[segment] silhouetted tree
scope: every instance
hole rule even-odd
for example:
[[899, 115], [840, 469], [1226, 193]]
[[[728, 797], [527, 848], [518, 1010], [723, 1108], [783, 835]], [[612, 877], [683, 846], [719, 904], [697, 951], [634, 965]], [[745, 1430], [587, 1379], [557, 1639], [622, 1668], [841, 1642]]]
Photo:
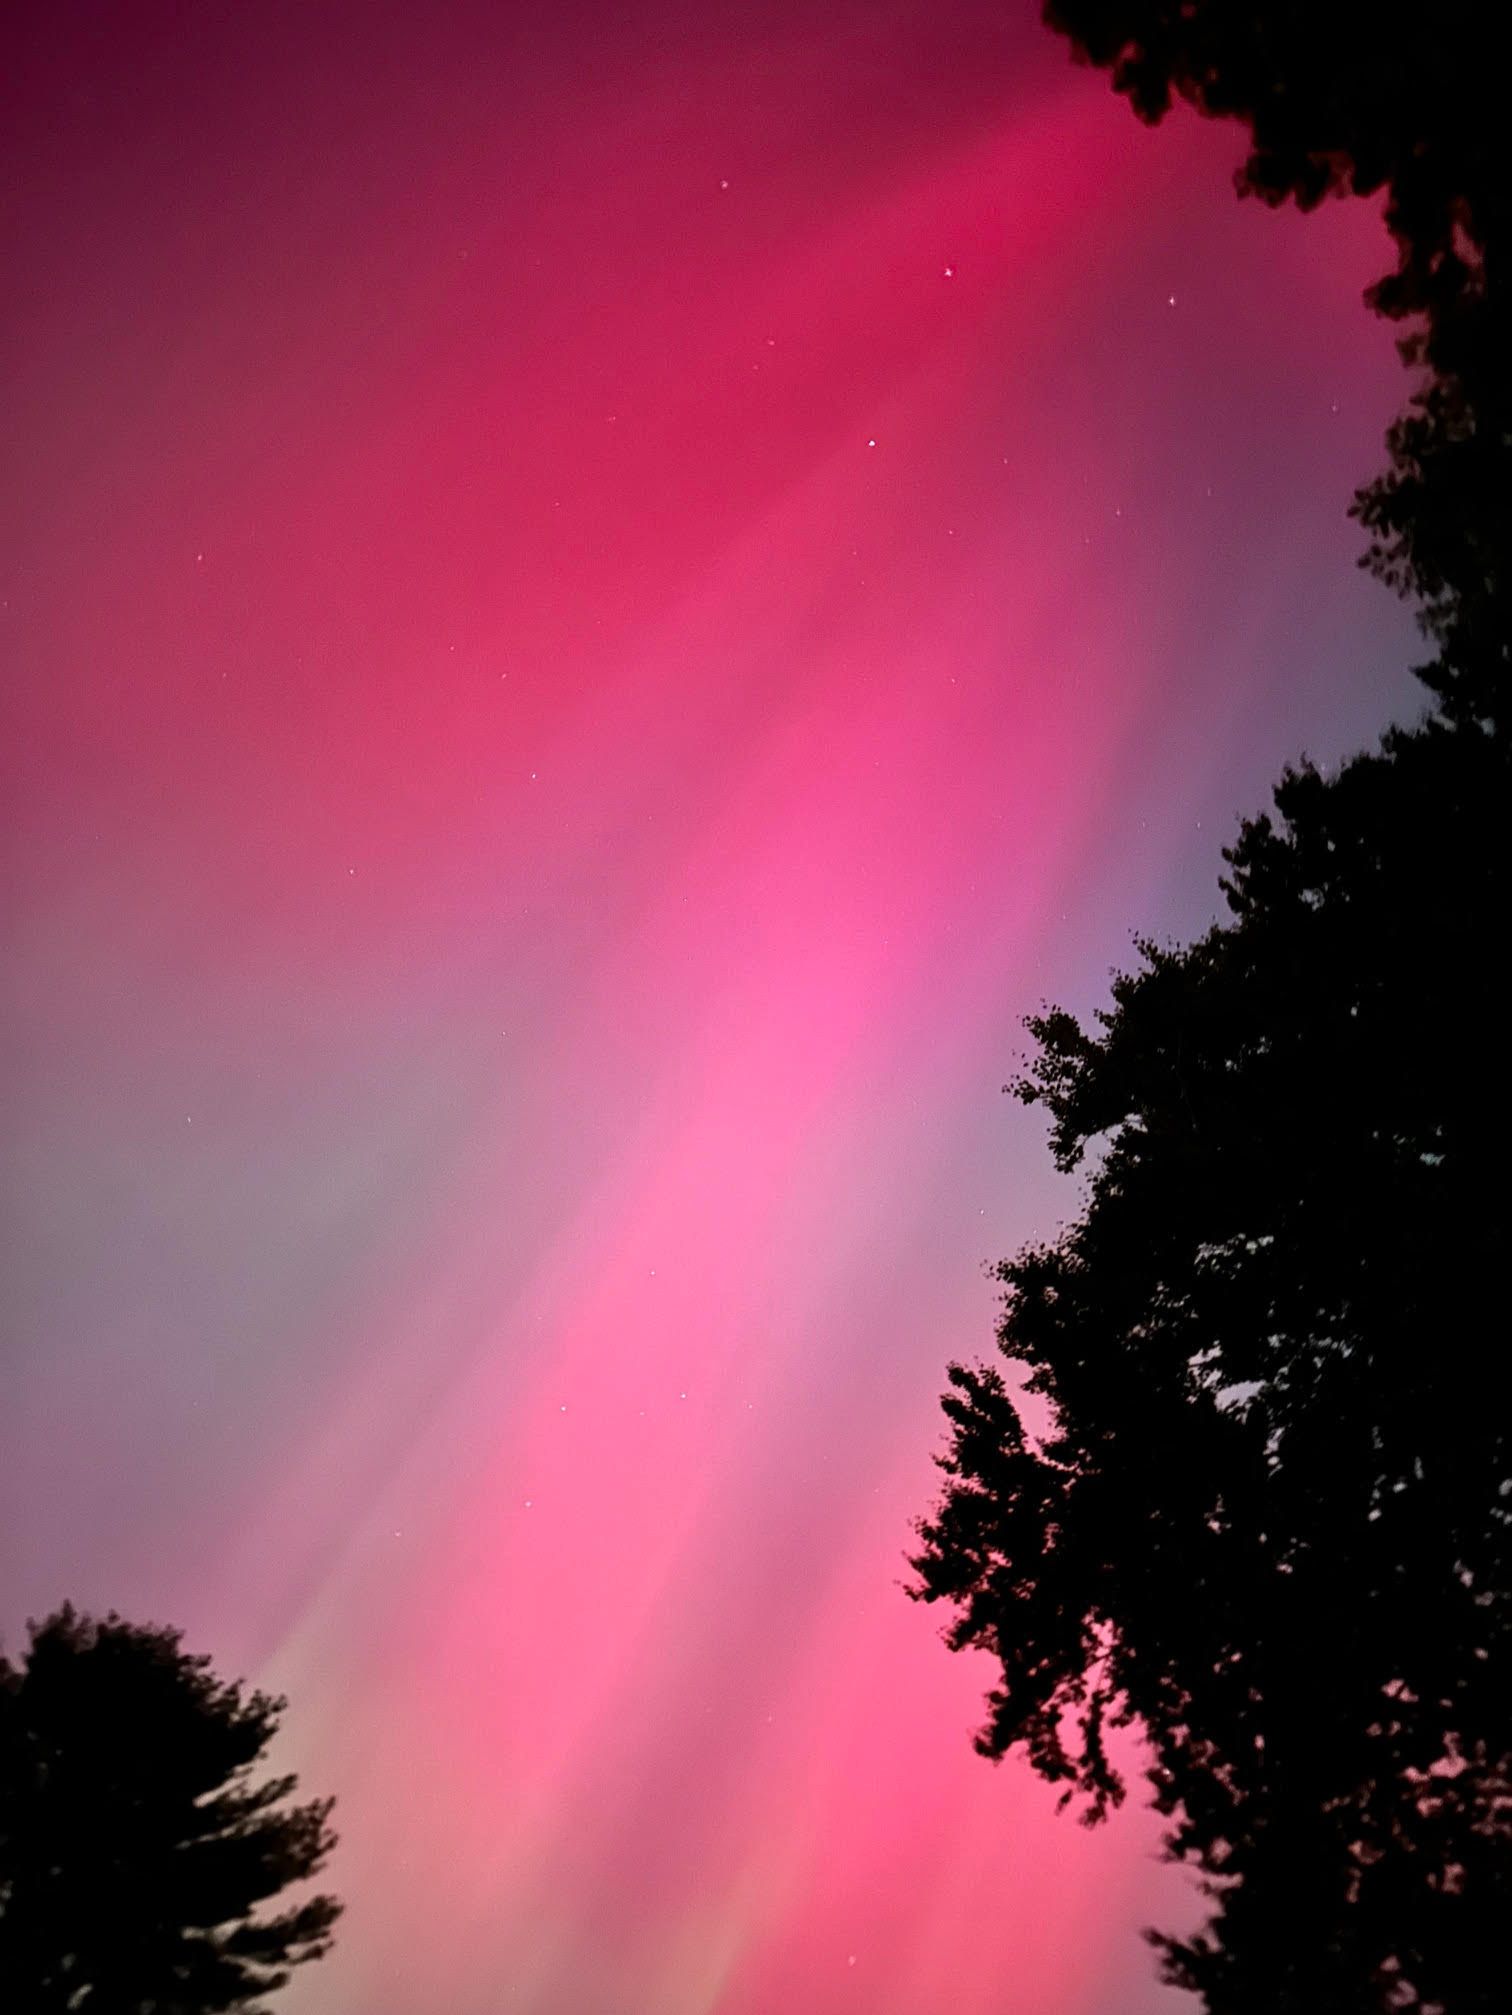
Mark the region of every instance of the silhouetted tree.
[[1512, 1385], [1506, 1341], [1504, 1203], [1510, 1113], [1504, 995], [1485, 946], [1507, 912], [1505, 741], [1441, 723], [1388, 741], [1331, 777], [1299, 767], [1227, 854], [1229, 921], [1180, 950], [1146, 944], [1091, 1032], [1058, 1010], [1031, 1021], [1039, 1052], [1016, 1092], [1049, 1112], [1058, 1166], [1088, 1171], [1084, 1211], [1057, 1239], [1005, 1262], [1000, 1348], [1019, 1372], [952, 1366], [944, 1499], [922, 1527], [916, 1596], [955, 1605], [950, 1645], [987, 1649], [1002, 1668], [978, 1747], [994, 1758], [1018, 1747], [1095, 1820], [1124, 1794], [1106, 1731], [1135, 1721], [1153, 1745], [1152, 1785], [1172, 1856], [1201, 1871], [1217, 1909], [1202, 1936], [1161, 1939], [1167, 1975], [1227, 2015], [1503, 2008], [1512, 1907]]
[[1170, 1854], [1200, 1872], [1215, 1909], [1195, 1938], [1154, 1937], [1170, 1979], [1201, 1994], [1214, 2015], [1353, 2015], [1386, 2009], [1476, 2015], [1503, 2007], [1512, 1906], [1512, 1435], [1502, 1273], [1509, 1070], [1492, 945], [1507, 909], [1506, 594], [1512, 506], [1504, 257], [1512, 183], [1502, 165], [1491, 9], [1333, 0], [1052, 0], [1045, 13], [1153, 122], [1179, 97], [1250, 129], [1240, 188], [1273, 203], [1382, 192], [1398, 265], [1369, 292], [1424, 378], [1390, 437], [1391, 468], [1356, 499], [1376, 573], [1421, 605], [1437, 716], [1328, 778], [1303, 765], [1228, 853], [1230, 921], [1181, 949], [1146, 944], [1092, 1031], [1058, 1010], [1031, 1020], [1039, 1055], [1014, 1089], [1049, 1112], [1058, 1165], [1087, 1172], [1084, 1211], [1057, 1239], [1005, 1263], [1000, 1347], [1014, 1369], [951, 1367], [946, 1491], [921, 1533], [915, 1595], [955, 1607], [950, 1644], [988, 1650], [1001, 1670], [979, 1746], [993, 1758], [1018, 1747], [1094, 1821], [1124, 1794], [1108, 1730], [1142, 1728]]
[[1395, 589], [1416, 598], [1438, 657], [1421, 671], [1446, 713], [1468, 719], [1496, 717], [1504, 709], [1512, 636], [1507, 610], [1509, 553], [1512, 549], [1512, 408], [1506, 364], [1512, 345], [1505, 270], [1512, 195], [1504, 135], [1503, 10], [1476, 0], [1150, 0], [1048, 0], [1044, 14], [1084, 59], [1106, 68], [1142, 119], [1158, 122], [1178, 96], [1208, 115], [1236, 118], [1249, 129], [1251, 148], [1236, 178], [1243, 192], [1309, 209], [1333, 193], [1383, 196], [1398, 263], [1367, 295], [1376, 310], [1409, 326], [1401, 345], [1406, 361], [1425, 367], [1421, 385], [1389, 436], [1391, 467], [1356, 498], [1355, 512], [1372, 536], [1366, 563]]
[[293, 1776], [255, 1779], [285, 1702], [215, 1678], [205, 1657], [184, 1654], [176, 1631], [81, 1616], [67, 1606], [30, 1630], [30, 1650], [17, 1666], [0, 1657], [0, 2005], [19, 2014], [205, 2015], [205, 2011], [251, 2010], [286, 1981], [291, 1968], [324, 1955], [341, 1906], [319, 1895], [264, 1915], [261, 1907], [319, 1871], [332, 1847], [329, 1799], [292, 1806]]

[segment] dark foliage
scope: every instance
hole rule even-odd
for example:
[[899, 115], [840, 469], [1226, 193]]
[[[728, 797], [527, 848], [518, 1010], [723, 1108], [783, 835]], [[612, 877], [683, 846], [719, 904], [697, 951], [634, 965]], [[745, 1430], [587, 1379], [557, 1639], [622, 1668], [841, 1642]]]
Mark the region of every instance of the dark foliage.
[[1048, 1110], [1058, 1165], [1089, 1170], [1085, 1211], [1058, 1240], [1006, 1262], [1001, 1346], [1049, 1422], [1038, 1435], [999, 1369], [951, 1367], [949, 1485], [922, 1534], [916, 1595], [956, 1606], [950, 1644], [986, 1648], [1002, 1666], [979, 1747], [994, 1758], [1017, 1746], [1094, 1819], [1124, 1794], [1105, 1731], [1136, 1720], [1148, 1733], [1171, 1854], [1203, 1872], [1217, 1908], [1205, 1934], [1188, 1943], [1161, 1938], [1168, 1976], [1228, 2015], [1501, 2008], [1512, 1897], [1512, 1382], [1504, 1333], [1502, 1199], [1509, 1116], [1504, 999], [1485, 946], [1507, 909], [1504, 741], [1442, 724], [1388, 742], [1330, 779], [1301, 767], [1276, 790], [1277, 818], [1250, 822], [1228, 855], [1230, 921], [1183, 950], [1146, 945], [1092, 1034], [1058, 1011], [1030, 1023], [1041, 1049], [1017, 1093]]
[[1229, 0], [1047, 0], [1045, 15], [1085, 59], [1107, 69], [1142, 119], [1158, 121], [1176, 98], [1246, 125], [1252, 145], [1238, 176], [1240, 189], [1275, 205], [1290, 200], [1307, 210], [1330, 194], [1383, 195], [1398, 264], [1368, 295], [1376, 310], [1407, 325], [1402, 353], [1424, 372], [1418, 389], [1389, 436], [1390, 469], [1358, 495], [1354, 510], [1372, 537], [1366, 563], [1391, 586], [1417, 600], [1437, 655], [1421, 672], [1445, 712], [1459, 718], [1494, 719], [1504, 706], [1512, 639], [1507, 610], [1509, 552], [1512, 548], [1512, 415], [1506, 361], [1512, 350], [1505, 271], [1512, 179], [1506, 163], [1502, 9], [1479, 0], [1272, 0], [1248, 6]]
[[0, 1658], [0, 2006], [34, 2015], [66, 2010], [105, 2015], [208, 2015], [208, 2011], [253, 2011], [301, 1964], [326, 1952], [340, 1904], [319, 1895], [264, 1914], [261, 1908], [320, 1870], [333, 1844], [329, 1800], [290, 1805], [294, 1777], [254, 1778], [285, 1703], [214, 1678], [207, 1659], [184, 1654], [177, 1632], [79, 1616], [66, 1607], [30, 1631], [30, 1650], [18, 1666]]
[[1093, 1821], [1125, 1795], [1108, 1732], [1133, 1723], [1146, 1735], [1170, 1855], [1200, 1872], [1214, 1908], [1205, 1930], [1187, 1941], [1154, 1934], [1169, 1979], [1200, 1994], [1213, 2015], [1488, 2015], [1504, 2006], [1512, 1883], [1512, 1389], [1501, 1299], [1509, 1069], [1494, 945], [1507, 909], [1506, 593], [1512, 478], [1504, 256], [1512, 182], [1502, 166], [1492, 8], [1347, 0], [1053, 0], [1046, 14], [1153, 121], [1178, 97], [1249, 128], [1240, 188], [1273, 203], [1383, 193], [1398, 264], [1369, 293], [1423, 377], [1390, 438], [1390, 469], [1355, 500], [1377, 574], [1421, 605], [1436, 717], [1330, 777], [1299, 767], [1227, 855], [1229, 922], [1181, 949], [1146, 944], [1091, 1032], [1057, 1010], [1030, 1021], [1039, 1054], [1015, 1090], [1048, 1112], [1058, 1165], [1087, 1172], [1084, 1211], [1058, 1239], [1005, 1263], [1000, 1347], [1014, 1369], [951, 1367], [946, 1492], [921, 1534], [916, 1596], [955, 1608], [949, 1643], [988, 1650], [1001, 1670], [979, 1746], [993, 1758], [1018, 1748]]

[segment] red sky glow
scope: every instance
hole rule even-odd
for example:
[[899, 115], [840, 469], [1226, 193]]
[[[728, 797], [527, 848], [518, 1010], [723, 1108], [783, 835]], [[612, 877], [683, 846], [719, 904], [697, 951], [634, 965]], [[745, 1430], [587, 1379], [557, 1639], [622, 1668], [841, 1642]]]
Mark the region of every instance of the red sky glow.
[[1412, 704], [1407, 620], [1358, 571], [1346, 508], [1403, 390], [1389, 335], [1359, 305], [1386, 253], [1368, 209], [1276, 216], [1232, 197], [1236, 136], [1181, 118], [1151, 134], [1016, 3], [761, 5], [65, 5], [24, 8], [5, 83], [5, 889], [5, 1397], [0, 1409], [0, 1593], [6, 1637], [61, 1600], [175, 1622], [221, 1666], [288, 1693], [287, 1752], [311, 1789], [338, 1794], [339, 1949], [284, 1997], [297, 2015], [1158, 2015], [1141, 1924], [1191, 1908], [1141, 1812], [1085, 1832], [1015, 1763], [992, 1770], [969, 1747], [988, 1673], [944, 1652], [933, 1615], [903, 1600], [911, 1520], [929, 1504], [944, 1364], [990, 1350], [995, 1291], [982, 1268], [1074, 1209], [1033, 1116], [999, 1095], [1041, 1000], [1093, 1007], [1134, 931], [1190, 932], [1215, 913], [1219, 849], [1289, 755], [1337, 758]]

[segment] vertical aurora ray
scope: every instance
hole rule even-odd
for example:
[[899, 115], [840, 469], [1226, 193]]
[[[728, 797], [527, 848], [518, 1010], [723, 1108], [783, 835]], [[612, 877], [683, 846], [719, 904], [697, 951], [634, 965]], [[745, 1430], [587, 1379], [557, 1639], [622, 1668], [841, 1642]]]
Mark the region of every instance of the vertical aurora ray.
[[61, 1598], [164, 1617], [292, 1695], [291, 1754], [341, 1801], [347, 1922], [337, 1957], [287, 1997], [305, 2015], [616, 2015], [925, 2014], [1128, 2015], [1162, 2005], [1134, 1927], [1172, 1895], [1137, 1818], [1094, 1837], [1055, 1821], [1040, 1788], [969, 1753], [982, 1676], [948, 1659], [898, 1589], [911, 1516], [927, 1502], [942, 1364], [989, 1345], [993, 1295], [979, 1268], [1063, 1211], [1034, 1126], [995, 1096], [1040, 997], [1091, 1002], [1133, 925], [1187, 930], [1209, 913], [1217, 845], [1288, 753], [1344, 749], [1405, 701], [1403, 626], [1353, 573], [1343, 505], [1399, 393], [1389, 340], [1357, 308], [1378, 254], [1369, 217], [1275, 218], [1231, 203], [1225, 136], [1183, 125], [1150, 137], [1010, 10], [777, 6], [753, 20], [663, 6], [528, 25], [498, 8], [121, 12], [90, 28], [40, 9], [18, 73], [13, 224], [27, 309], [4, 338], [20, 471], [6, 528], [10, 912], [7, 1400], [1, 1465], [6, 1622]]

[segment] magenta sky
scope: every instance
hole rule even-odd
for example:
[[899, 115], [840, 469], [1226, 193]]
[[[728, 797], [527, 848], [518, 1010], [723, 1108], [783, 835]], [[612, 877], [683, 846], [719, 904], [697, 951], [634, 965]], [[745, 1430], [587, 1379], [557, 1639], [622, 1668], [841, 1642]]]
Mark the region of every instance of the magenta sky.
[[1344, 509], [1402, 389], [1389, 339], [1357, 302], [1384, 253], [1369, 213], [1275, 218], [1230, 196], [1235, 137], [1184, 122], [1150, 135], [1019, 4], [517, 5], [50, 5], [6, 53], [5, 226], [5, 1359], [0, 1431], [0, 1624], [71, 1598], [185, 1624], [195, 1646], [292, 1694], [289, 1755], [340, 1802], [340, 1954], [287, 1997], [293, 2015], [1148, 2015], [1162, 2007], [1136, 1927], [1179, 1895], [1138, 1816], [1088, 1836], [1012, 1766], [993, 1772], [968, 1747], [983, 1683], [899, 1592], [911, 1517], [928, 1502], [943, 1363], [990, 1347], [993, 1259], [1065, 1213], [1034, 1118], [1001, 1098], [1025, 1014], [1045, 996], [1092, 1005], [1134, 927], [1186, 932], [1212, 913], [1218, 848], [1290, 752], [1337, 756], [1411, 703], [1404, 619], [1360, 574]]

